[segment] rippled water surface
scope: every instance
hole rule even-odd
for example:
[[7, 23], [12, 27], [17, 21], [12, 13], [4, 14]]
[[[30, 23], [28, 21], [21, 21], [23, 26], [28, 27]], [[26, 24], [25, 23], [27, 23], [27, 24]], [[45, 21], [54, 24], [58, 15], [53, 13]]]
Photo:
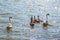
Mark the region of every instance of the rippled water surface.
[[[60, 0], [0, 0], [0, 40], [60, 40]], [[49, 23], [53, 25], [51, 26], [46, 27], [48, 28], [43, 29], [42, 23], [38, 24], [35, 24], [34, 29], [31, 29], [30, 24], [29, 26], [30, 21], [30, 17], [33, 16], [35, 16], [39, 15], [40, 17], [40, 19], [45, 20], [46, 20], [46, 17], [45, 16], [48, 12], [50, 15], [48, 17]], [[12, 31], [11, 33], [7, 33], [6, 28], [8, 24], [9, 20], [8, 19], [11, 15], [13, 18], [12, 17], [12, 22], [13, 26]]]

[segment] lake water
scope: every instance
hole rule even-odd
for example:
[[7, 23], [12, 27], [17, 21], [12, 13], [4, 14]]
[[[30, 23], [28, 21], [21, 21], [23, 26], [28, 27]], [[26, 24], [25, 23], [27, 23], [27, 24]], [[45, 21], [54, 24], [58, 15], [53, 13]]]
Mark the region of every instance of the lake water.
[[[0, 0], [0, 40], [60, 40], [60, 0]], [[40, 19], [45, 20], [46, 20], [46, 16], [45, 16], [48, 12], [50, 15], [49, 14], [48, 19], [49, 23], [53, 25], [54, 26], [48, 26], [48, 27], [43, 29], [42, 23], [39, 24], [35, 24], [34, 29], [31, 29], [30, 24], [29, 26], [30, 21], [30, 17], [32, 16], [36, 16], [36, 19], [39, 14], [40, 18]], [[8, 24], [9, 20], [8, 19], [11, 15], [12, 17], [12, 23], [13, 25], [12, 32], [8, 33], [6, 30], [6, 28]]]

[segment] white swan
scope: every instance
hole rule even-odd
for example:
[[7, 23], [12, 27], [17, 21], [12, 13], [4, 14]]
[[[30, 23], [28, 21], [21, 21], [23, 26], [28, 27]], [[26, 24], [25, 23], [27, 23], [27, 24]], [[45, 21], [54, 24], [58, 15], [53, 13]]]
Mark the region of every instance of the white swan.
[[50, 14], [46, 14], [46, 20], [43, 24], [44, 27], [47, 27], [48, 24], [49, 26], [48, 21], [48, 15]]
[[12, 17], [9, 17], [9, 22], [7, 27], [7, 31], [12, 31], [12, 20], [11, 22]]

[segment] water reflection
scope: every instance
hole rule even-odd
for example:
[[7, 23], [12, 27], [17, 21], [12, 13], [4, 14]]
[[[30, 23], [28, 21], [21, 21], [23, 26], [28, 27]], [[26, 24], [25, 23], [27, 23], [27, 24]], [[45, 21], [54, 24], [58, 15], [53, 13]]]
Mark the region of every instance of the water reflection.
[[7, 38], [5, 39], [9, 40], [13, 40], [11, 36], [12, 36], [12, 32], [7, 32]]

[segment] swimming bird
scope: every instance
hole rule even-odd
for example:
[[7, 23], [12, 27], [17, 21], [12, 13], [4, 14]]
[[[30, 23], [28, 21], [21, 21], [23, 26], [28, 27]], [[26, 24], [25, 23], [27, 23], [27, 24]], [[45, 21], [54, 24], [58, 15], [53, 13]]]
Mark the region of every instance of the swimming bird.
[[12, 17], [9, 17], [9, 22], [7, 28], [6, 28], [8, 32], [12, 31], [12, 20], [11, 22]]
[[46, 20], [43, 24], [43, 27], [47, 27], [49, 25], [48, 22], [48, 18], [49, 14], [46, 14]]
[[37, 21], [35, 18], [35, 22], [38, 23], [43, 22], [43, 20], [39, 19], [39, 16], [36, 17], [38, 17]]
[[34, 15], [34, 22], [35, 24], [37, 20], [36, 19]]
[[30, 25], [33, 29], [34, 28], [34, 24], [35, 24], [32, 16], [31, 19]]

